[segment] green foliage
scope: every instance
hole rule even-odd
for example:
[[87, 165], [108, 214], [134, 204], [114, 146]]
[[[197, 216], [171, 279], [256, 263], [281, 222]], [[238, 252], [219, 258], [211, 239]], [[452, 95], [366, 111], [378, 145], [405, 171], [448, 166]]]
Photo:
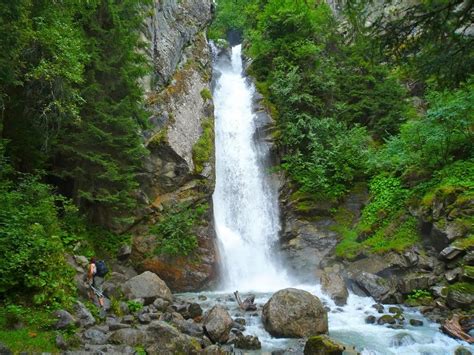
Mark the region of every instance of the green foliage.
[[212, 94], [210, 90], [206, 88], [202, 90], [201, 90], [200, 94], [203, 99], [203, 100], [207, 101], [208, 100], [212, 100]]
[[203, 216], [210, 207], [205, 203], [193, 206], [183, 204], [174, 206], [169, 208], [165, 211], [157, 224], [150, 228], [150, 232], [157, 236], [158, 245], [155, 252], [158, 254], [162, 254], [174, 256], [184, 255], [188, 255], [194, 251], [198, 245], [197, 238], [192, 229], [200, 224]]
[[212, 118], [207, 118], [202, 121], [202, 128], [203, 132], [201, 136], [198, 140], [194, 145], [192, 150], [193, 158], [193, 162], [195, 166], [195, 173], [202, 173], [204, 168], [204, 164], [209, 161], [213, 153], [214, 149], [214, 122]]
[[140, 302], [132, 301], [134, 300], [130, 300], [126, 302], [127, 304], [127, 306], [130, 312], [133, 313], [140, 311], [143, 307], [143, 306]]
[[407, 297], [408, 301], [415, 301], [415, 304], [418, 304], [420, 300], [421, 301], [428, 299], [428, 300], [432, 300], [432, 295], [429, 291], [420, 289], [414, 289]]
[[379, 175], [372, 179], [368, 186], [372, 197], [370, 202], [363, 210], [360, 224], [362, 229], [372, 227], [374, 224], [382, 222], [387, 218], [398, 212], [404, 204], [408, 196], [408, 191], [402, 187], [400, 179]]
[[409, 174], [413, 171], [423, 171], [432, 172], [458, 159], [468, 159], [473, 157], [474, 151], [472, 147], [474, 136], [472, 129], [474, 122], [474, 81], [472, 80], [456, 91], [432, 92], [428, 97], [430, 106], [426, 115], [419, 119], [410, 121], [403, 125], [399, 136], [392, 137], [378, 154], [374, 162], [374, 170], [384, 169], [400, 173]]
[[250, 1], [246, 0], [233, 0], [229, 1], [223, 0], [225, 1], [219, 1], [216, 5], [216, 15], [208, 31], [208, 37], [212, 40], [225, 39], [229, 30], [233, 30], [243, 32], [246, 19], [244, 9]]
[[[58, 350], [55, 345], [55, 341], [56, 333], [50, 330], [51, 325], [57, 320], [50, 313], [42, 308], [34, 308], [11, 304], [0, 304], [0, 341], [15, 353], [27, 351], [33, 353], [46, 352], [44, 351], [55, 352]], [[23, 324], [22, 329], [14, 329], [13, 325]]]
[[287, 124], [286, 139], [297, 141], [298, 149], [292, 154], [285, 157], [282, 167], [289, 172], [293, 179], [301, 186], [301, 190], [325, 196], [338, 197], [347, 192], [349, 186], [362, 176], [368, 151], [369, 138], [364, 129], [359, 127], [348, 129], [345, 124], [329, 118], [325, 119], [314, 119], [303, 117], [294, 124]]
[[91, 56], [84, 74], [85, 82], [80, 94], [88, 105], [83, 105], [80, 114], [82, 120], [67, 126], [67, 131], [60, 145], [60, 150], [66, 157], [65, 169], [61, 169], [60, 176], [74, 180], [76, 202], [83, 210], [88, 211], [91, 218], [102, 224], [112, 222], [105, 220], [106, 211], [111, 211], [117, 216], [134, 207], [136, 202], [131, 193], [138, 186], [135, 176], [146, 151], [140, 141], [139, 128], [147, 117], [142, 105], [143, 95], [138, 79], [146, 74], [147, 67], [145, 57], [136, 49], [141, 47], [140, 39], [140, 30], [146, 8], [138, 1], [129, 0], [117, 3], [103, 1], [98, 4], [92, 3], [85, 5], [79, 22], [85, 32], [91, 39], [86, 43], [87, 51]]
[[71, 296], [74, 290], [73, 276], [74, 272], [67, 264], [64, 258], [64, 248], [60, 236], [62, 232], [55, 205], [63, 200], [53, 194], [49, 186], [39, 182], [37, 178], [29, 176], [24, 176], [13, 185], [9, 180], [0, 181], [0, 273], [2, 277], [0, 281], [0, 294], [4, 297], [14, 297], [16, 291], [21, 291], [30, 296], [35, 304], [46, 304], [54, 306], [71, 303]]

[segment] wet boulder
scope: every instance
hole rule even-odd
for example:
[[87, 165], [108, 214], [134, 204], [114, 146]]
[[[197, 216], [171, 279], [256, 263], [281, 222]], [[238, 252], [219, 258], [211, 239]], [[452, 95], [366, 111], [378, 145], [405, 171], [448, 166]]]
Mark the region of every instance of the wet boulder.
[[158, 297], [170, 302], [172, 301], [172, 294], [170, 290], [163, 280], [162, 280], [154, 273], [145, 270], [145, 272], [132, 278], [123, 284], [122, 289], [125, 296], [129, 299], [137, 299], [142, 298], [145, 300], [145, 304], [150, 304]]
[[322, 290], [332, 298], [336, 305], [341, 306], [346, 305], [348, 296], [349, 295], [343, 278], [340, 274], [341, 270], [336, 266], [330, 268], [325, 268], [320, 278]]
[[396, 322], [395, 318], [389, 315], [384, 315], [377, 320], [377, 324], [381, 325], [388, 324], [395, 324]]
[[224, 343], [229, 339], [229, 334], [231, 329], [233, 325], [233, 320], [227, 311], [221, 305], [215, 306], [205, 314], [203, 321], [203, 326], [206, 332], [209, 337], [213, 342]]
[[234, 346], [237, 348], [245, 350], [256, 350], [261, 349], [261, 345], [260, 341], [257, 336], [247, 335], [238, 335], [234, 341]]
[[292, 288], [288, 288], [276, 292], [264, 306], [262, 314], [262, 320], [265, 328], [272, 336], [279, 337], [297, 338], [320, 334], [324, 334], [328, 332], [328, 321], [327, 312], [324, 308], [319, 298], [306, 291]]
[[345, 349], [345, 347], [337, 343], [328, 337], [319, 335], [321, 336], [314, 336], [309, 338], [306, 343], [304, 349], [304, 355], [342, 355]]

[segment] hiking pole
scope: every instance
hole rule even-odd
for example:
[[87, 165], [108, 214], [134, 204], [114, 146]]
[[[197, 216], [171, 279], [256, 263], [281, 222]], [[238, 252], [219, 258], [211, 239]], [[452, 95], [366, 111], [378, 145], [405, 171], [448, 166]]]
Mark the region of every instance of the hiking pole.
[[90, 285], [90, 287], [96, 295], [96, 296], [100, 298], [104, 298], [104, 296], [102, 292], [94, 287], [93, 285]]

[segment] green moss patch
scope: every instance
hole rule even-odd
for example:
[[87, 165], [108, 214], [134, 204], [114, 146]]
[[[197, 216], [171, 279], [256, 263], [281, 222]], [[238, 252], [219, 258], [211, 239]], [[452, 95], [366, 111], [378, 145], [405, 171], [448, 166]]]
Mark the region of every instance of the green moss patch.
[[195, 173], [201, 174], [204, 168], [204, 164], [210, 160], [214, 150], [214, 123], [211, 118], [207, 118], [202, 121], [202, 126], [203, 132], [201, 136], [198, 140], [194, 145], [192, 151], [193, 158], [193, 162], [195, 167]]

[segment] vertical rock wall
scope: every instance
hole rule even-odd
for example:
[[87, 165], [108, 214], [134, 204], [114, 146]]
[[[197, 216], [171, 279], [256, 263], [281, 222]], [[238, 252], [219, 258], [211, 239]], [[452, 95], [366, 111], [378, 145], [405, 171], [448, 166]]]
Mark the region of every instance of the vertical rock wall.
[[[144, 168], [139, 177], [141, 185], [139, 196], [142, 208], [138, 213], [141, 220], [132, 230], [134, 234], [132, 260], [138, 269], [154, 271], [175, 291], [187, 291], [200, 289], [215, 277], [216, 260], [211, 200], [214, 184], [214, 138], [207, 128], [213, 126], [213, 105], [210, 90], [212, 67], [211, 55], [205, 32], [211, 18], [211, 0], [157, 0], [144, 26], [143, 37], [147, 45], [146, 52], [154, 72], [142, 82], [146, 90], [148, 108], [151, 112], [149, 129], [143, 132], [144, 142], [150, 153], [145, 159]], [[201, 223], [193, 227], [192, 233], [198, 237], [198, 249], [187, 256], [172, 256], [156, 255], [155, 251], [159, 237], [150, 232], [149, 227], [159, 222], [164, 212], [175, 206], [185, 204], [193, 207], [207, 203], [209, 207]], [[210, 154], [196, 162], [196, 145], [207, 147]]]

